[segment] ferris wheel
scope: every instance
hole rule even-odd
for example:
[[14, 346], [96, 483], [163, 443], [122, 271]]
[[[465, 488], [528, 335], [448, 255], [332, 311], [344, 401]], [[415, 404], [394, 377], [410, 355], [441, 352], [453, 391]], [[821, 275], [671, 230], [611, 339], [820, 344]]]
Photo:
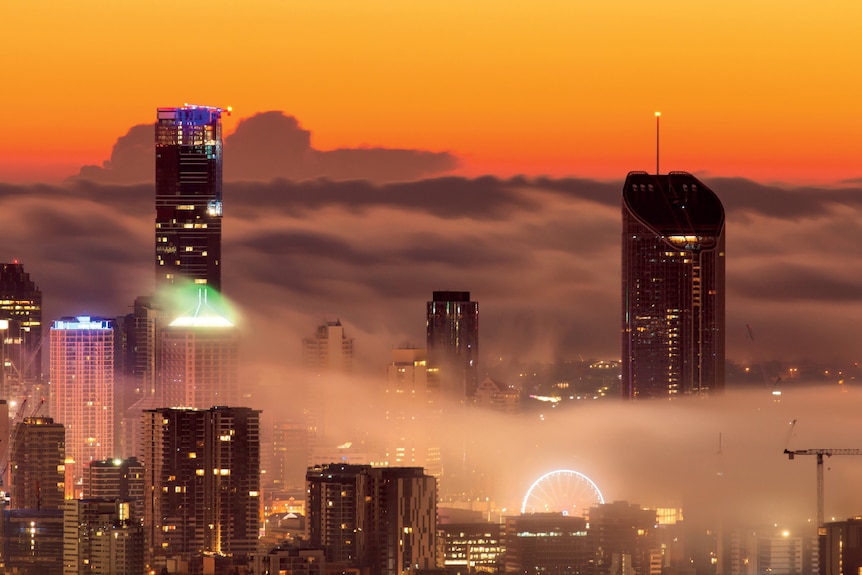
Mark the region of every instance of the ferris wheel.
[[524, 498], [521, 509], [521, 513], [545, 513], [554, 512], [566, 515], [576, 515], [583, 516], [591, 505], [604, 504], [604, 497], [595, 483], [585, 475], [579, 472], [571, 470], [557, 470], [545, 474], [535, 481], [528, 490]]

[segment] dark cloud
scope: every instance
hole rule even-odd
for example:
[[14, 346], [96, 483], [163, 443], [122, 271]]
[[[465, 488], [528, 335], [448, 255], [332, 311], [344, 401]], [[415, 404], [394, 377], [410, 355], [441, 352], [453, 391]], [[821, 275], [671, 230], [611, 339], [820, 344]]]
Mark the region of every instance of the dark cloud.
[[[267, 181], [278, 178], [300, 181], [324, 177], [331, 180], [367, 180], [373, 182], [410, 181], [451, 171], [458, 166], [458, 159], [450, 153], [407, 149], [391, 149], [378, 147], [319, 150], [312, 147], [310, 131], [302, 129], [295, 118], [277, 110], [258, 114], [240, 121], [234, 133], [224, 139], [224, 180]], [[153, 155], [154, 125], [136, 125], [114, 145], [110, 159], [105, 161], [102, 166], [84, 166], [74, 178], [107, 184], [128, 184], [153, 181], [155, 168]]]
[[[405, 183], [376, 185], [360, 181], [312, 181], [228, 182], [225, 187], [224, 287], [254, 328], [250, 348], [261, 358], [297, 361], [300, 341], [324, 317], [340, 316], [361, 343], [362, 361], [374, 366], [386, 361], [390, 347], [406, 342], [421, 344], [424, 337], [424, 302], [437, 289], [469, 290], [482, 306], [483, 353], [550, 360], [557, 357], [617, 357], [619, 353], [620, 183], [579, 180], [467, 178], [448, 177]], [[862, 264], [862, 210], [856, 190], [800, 188], [789, 190], [725, 178], [709, 182], [727, 205], [728, 351], [735, 359], [813, 357], [854, 359], [856, 352], [854, 325], [862, 321], [861, 284], [854, 271]], [[49, 317], [79, 313], [123, 314], [136, 296], [152, 291], [153, 191], [150, 185], [112, 186], [80, 181], [65, 186], [0, 186], [0, 204], [6, 259], [19, 258], [44, 289]], [[749, 323], [761, 334], [754, 346], [744, 332]]]

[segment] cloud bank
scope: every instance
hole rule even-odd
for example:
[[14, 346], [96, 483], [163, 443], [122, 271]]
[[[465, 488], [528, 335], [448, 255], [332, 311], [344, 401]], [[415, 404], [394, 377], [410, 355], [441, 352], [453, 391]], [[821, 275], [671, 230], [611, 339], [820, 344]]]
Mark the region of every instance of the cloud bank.
[[[377, 147], [318, 150], [311, 144], [311, 132], [303, 129], [295, 118], [277, 110], [258, 114], [240, 121], [235, 131], [224, 139], [224, 155], [231, 160], [225, 163], [224, 180], [268, 181], [279, 178], [294, 180], [305, 180], [323, 177], [334, 180], [349, 180], [358, 179], [381, 183], [414, 180], [451, 171], [458, 167], [458, 159], [450, 153], [408, 149], [393, 149]], [[154, 125], [147, 124], [132, 127], [127, 134], [119, 138], [112, 149], [111, 157], [100, 166], [84, 166], [74, 178], [106, 184], [132, 184], [154, 181]]]
[[[301, 343], [325, 319], [340, 318], [354, 341], [360, 378], [334, 383], [333, 419], [359, 428], [369, 444], [386, 434], [374, 406], [392, 346], [424, 344], [424, 307], [433, 290], [469, 290], [480, 305], [480, 370], [514, 359], [522, 362], [619, 357], [620, 182], [446, 177], [394, 184], [374, 184], [362, 181], [235, 181], [225, 184], [223, 288], [241, 316], [247, 400], [274, 421], [298, 407], [310, 382], [300, 369]], [[770, 359], [832, 361], [846, 368], [845, 383], [810, 391], [789, 386], [781, 404], [772, 403], [769, 382], [744, 394], [735, 390], [719, 401], [628, 405], [594, 404], [547, 416], [544, 423], [527, 414], [516, 424], [484, 412], [447, 421], [439, 429], [444, 453], [470, 451], [470, 480], [503, 505], [515, 506], [532, 480], [553, 468], [574, 468], [594, 478], [609, 497], [650, 505], [683, 505], [715, 512], [716, 504], [730, 514], [799, 522], [813, 515], [813, 461], [787, 461], [783, 453], [787, 420], [801, 419], [795, 447], [851, 447], [862, 390], [857, 389], [858, 325], [862, 324], [862, 282], [857, 271], [862, 263], [862, 188], [785, 189], [732, 179], [707, 180], [727, 209], [727, 341], [729, 358], [758, 364]], [[135, 297], [153, 291], [153, 195], [152, 185], [108, 185], [79, 181], [63, 186], [0, 185], [0, 225], [5, 232], [4, 259], [18, 258], [44, 292], [45, 321], [76, 314], [115, 316], [128, 313]], [[827, 514], [857, 515], [861, 506], [853, 480], [861, 462], [846, 458], [831, 464], [836, 473], [828, 477]], [[712, 485], [720, 497], [704, 497], [690, 486]], [[339, 437], [355, 439], [357, 430], [345, 429]]]

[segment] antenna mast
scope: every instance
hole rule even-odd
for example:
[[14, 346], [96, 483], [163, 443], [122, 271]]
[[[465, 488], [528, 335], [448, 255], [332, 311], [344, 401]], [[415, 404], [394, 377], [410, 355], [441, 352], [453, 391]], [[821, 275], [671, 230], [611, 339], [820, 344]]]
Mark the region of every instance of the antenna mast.
[[659, 139], [660, 131], [660, 122], [661, 112], [657, 111], [655, 112], [656, 124], [656, 173], [657, 177], [660, 173], [659, 168], [660, 137]]

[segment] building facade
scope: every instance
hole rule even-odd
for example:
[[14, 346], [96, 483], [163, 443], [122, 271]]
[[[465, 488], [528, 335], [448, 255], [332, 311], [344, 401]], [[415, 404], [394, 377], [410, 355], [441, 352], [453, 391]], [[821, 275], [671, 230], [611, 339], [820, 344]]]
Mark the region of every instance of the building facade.
[[220, 405], [237, 405], [240, 400], [239, 377], [239, 350], [240, 340], [239, 331], [229, 320], [214, 312], [202, 313], [206, 308], [200, 307], [192, 313], [182, 315], [160, 330], [159, 343], [160, 350], [158, 366], [159, 372], [158, 396], [163, 406], [176, 407], [192, 407], [204, 409]]
[[123, 460], [119, 459], [113, 459], [90, 462], [83, 470], [83, 499], [122, 501], [129, 503], [131, 517], [139, 523], [143, 518], [144, 486], [144, 467], [135, 457]]
[[214, 407], [206, 410], [169, 408], [146, 410], [142, 417], [142, 462], [146, 470], [145, 481], [144, 524], [146, 528], [146, 545], [149, 558], [212, 554], [233, 557], [246, 557], [256, 550], [260, 524], [260, 412], [245, 407]]
[[625, 501], [616, 501], [591, 507], [588, 513], [589, 519], [589, 530], [588, 539], [593, 559], [593, 574], [598, 575], [634, 574], [639, 575], [661, 575], [661, 553], [658, 535], [657, 515], [655, 510], [643, 509], [639, 506]]
[[63, 520], [63, 575], [109, 574], [114, 575], [141, 575], [145, 570], [143, 526], [131, 516], [130, 506], [127, 502], [97, 499], [72, 499], [65, 502]]
[[862, 517], [856, 517], [841, 521], [829, 522], [825, 524], [826, 534], [822, 541], [821, 553], [822, 561], [820, 575], [855, 575], [862, 572]]
[[505, 517], [505, 573], [535, 574], [550, 573], [561, 575], [575, 575], [589, 572], [592, 557], [587, 543], [586, 521], [583, 517], [565, 516], [559, 513], [537, 513]]
[[328, 562], [339, 564], [338, 568], [367, 569], [379, 575], [398, 575], [405, 572], [435, 568], [436, 562], [436, 480], [420, 468], [400, 467], [374, 467], [366, 465], [329, 464], [310, 468], [307, 473], [308, 492], [307, 499], [307, 529], [310, 547], [323, 549]]
[[318, 327], [314, 337], [303, 338], [303, 363], [306, 369], [319, 373], [324, 372], [349, 373], [353, 371], [353, 349], [354, 339], [347, 337], [339, 319], [335, 321], [329, 321]]
[[114, 401], [114, 330], [112, 320], [87, 316], [80, 316], [72, 318], [64, 318], [53, 323], [50, 333], [50, 366], [52, 393], [51, 405], [54, 420], [66, 427], [66, 455], [75, 461], [74, 477], [76, 485], [80, 480], [82, 466], [89, 462], [114, 457], [115, 406]]
[[651, 175], [644, 172], [631, 172], [626, 179], [622, 203], [622, 398], [661, 398], [718, 393], [724, 389], [725, 335], [725, 254], [724, 209], [718, 197], [706, 186], [690, 174], [676, 171], [666, 175]]
[[3, 399], [20, 401], [27, 397], [29, 389], [41, 380], [42, 366], [42, 293], [18, 261], [11, 263], [0, 263], [0, 320], [7, 321], [5, 329], [0, 329], [0, 360], [0, 395]]
[[29, 417], [16, 424], [11, 437], [12, 446], [9, 463], [9, 485], [10, 505], [11, 509], [58, 510], [62, 509], [65, 491], [65, 427], [49, 417]]
[[158, 108], [155, 131], [156, 180], [155, 265], [157, 288], [176, 283], [182, 279], [198, 284], [204, 284], [221, 291], [222, 155], [221, 108], [187, 105], [179, 108]]
[[426, 333], [427, 345], [428, 385], [432, 392], [444, 398], [461, 402], [473, 399], [478, 383], [479, 316], [478, 303], [470, 300], [470, 292], [446, 291], [435, 291], [426, 307]]

